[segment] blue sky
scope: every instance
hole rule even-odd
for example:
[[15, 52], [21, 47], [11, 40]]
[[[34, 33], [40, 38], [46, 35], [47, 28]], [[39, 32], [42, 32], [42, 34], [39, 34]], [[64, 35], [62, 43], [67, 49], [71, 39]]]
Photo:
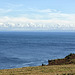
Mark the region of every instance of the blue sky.
[[38, 30], [43, 31], [75, 31], [75, 21], [74, 23], [75, 17], [75, 0], [1, 0], [0, 3], [0, 31], [40, 31]]

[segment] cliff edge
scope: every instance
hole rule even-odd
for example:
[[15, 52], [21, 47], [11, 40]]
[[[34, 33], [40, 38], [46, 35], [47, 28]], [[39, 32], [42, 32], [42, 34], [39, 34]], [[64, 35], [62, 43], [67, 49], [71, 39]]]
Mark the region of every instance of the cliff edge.
[[70, 64], [75, 64], [75, 54], [72, 53], [68, 55], [64, 58], [62, 59], [49, 60], [48, 61], [48, 65], [57, 65]]

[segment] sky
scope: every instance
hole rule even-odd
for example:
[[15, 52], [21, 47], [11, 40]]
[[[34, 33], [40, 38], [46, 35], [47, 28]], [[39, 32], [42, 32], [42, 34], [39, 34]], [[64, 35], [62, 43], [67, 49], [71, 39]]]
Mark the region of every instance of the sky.
[[75, 31], [75, 0], [0, 0], [0, 31]]

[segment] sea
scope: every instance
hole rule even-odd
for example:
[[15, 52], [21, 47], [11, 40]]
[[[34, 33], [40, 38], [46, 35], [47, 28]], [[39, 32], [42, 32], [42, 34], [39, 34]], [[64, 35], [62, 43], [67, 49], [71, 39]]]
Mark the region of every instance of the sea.
[[63, 58], [67, 55], [71, 53], [75, 53], [75, 32], [0, 32], [0, 69], [6, 69], [17, 68], [24, 67], [35, 66], [39, 66], [43, 64], [47, 64], [46, 65], [48, 64], [48, 60], [57, 59]]

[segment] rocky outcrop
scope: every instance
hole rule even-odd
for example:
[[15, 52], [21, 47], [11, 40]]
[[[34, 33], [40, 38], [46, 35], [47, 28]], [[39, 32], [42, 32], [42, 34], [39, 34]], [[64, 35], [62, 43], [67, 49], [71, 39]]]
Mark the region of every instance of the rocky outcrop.
[[69, 54], [69, 55], [62, 59], [49, 60], [48, 61], [48, 65], [57, 65], [70, 64], [75, 64], [75, 54], [71, 54], [73, 53]]

